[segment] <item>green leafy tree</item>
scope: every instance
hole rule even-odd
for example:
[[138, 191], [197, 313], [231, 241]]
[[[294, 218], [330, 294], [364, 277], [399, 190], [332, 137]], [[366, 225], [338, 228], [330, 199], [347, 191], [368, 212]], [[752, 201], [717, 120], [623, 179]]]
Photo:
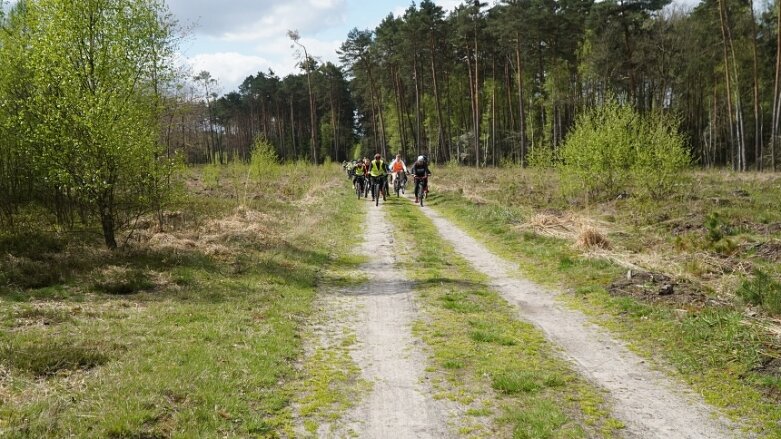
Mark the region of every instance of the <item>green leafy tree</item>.
[[21, 63], [29, 74], [25, 80], [30, 96], [14, 101], [17, 125], [13, 128], [23, 133], [24, 146], [39, 176], [51, 188], [100, 221], [106, 246], [117, 248], [116, 231], [144, 212], [154, 208], [155, 200], [160, 200], [161, 183], [171, 169], [159, 144], [159, 86], [171, 77], [172, 39], [173, 26], [162, 2], [155, 0], [85, 0], [77, 2], [62, 0], [27, 0], [26, 5], [26, 28], [29, 33]]

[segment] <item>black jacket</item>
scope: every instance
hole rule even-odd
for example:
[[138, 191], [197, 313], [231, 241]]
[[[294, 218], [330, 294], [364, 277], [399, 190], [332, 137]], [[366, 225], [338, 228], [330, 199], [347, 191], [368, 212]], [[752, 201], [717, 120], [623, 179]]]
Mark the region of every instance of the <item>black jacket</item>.
[[415, 162], [411, 169], [411, 173], [415, 176], [420, 178], [425, 176], [432, 175], [426, 163]]

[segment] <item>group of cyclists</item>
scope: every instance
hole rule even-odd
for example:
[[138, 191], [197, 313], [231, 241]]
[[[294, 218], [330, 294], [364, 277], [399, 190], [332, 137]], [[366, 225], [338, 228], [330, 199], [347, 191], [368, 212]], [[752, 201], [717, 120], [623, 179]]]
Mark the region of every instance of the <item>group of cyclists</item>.
[[407, 181], [407, 175], [413, 175], [415, 183], [415, 203], [420, 205], [428, 192], [428, 177], [431, 173], [428, 164], [428, 158], [425, 154], [418, 157], [409, 169], [399, 154], [388, 164], [378, 152], [371, 161], [366, 156], [361, 160], [355, 160], [351, 162], [344, 162], [343, 165], [356, 190], [357, 195], [367, 197], [370, 192], [373, 200], [378, 205], [380, 196], [385, 200], [389, 190], [389, 179], [397, 195], [404, 192]]

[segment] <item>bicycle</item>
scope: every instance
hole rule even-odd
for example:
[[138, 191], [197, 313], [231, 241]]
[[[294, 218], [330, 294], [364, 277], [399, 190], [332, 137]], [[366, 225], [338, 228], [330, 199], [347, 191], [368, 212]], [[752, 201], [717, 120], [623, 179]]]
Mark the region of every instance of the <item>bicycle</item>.
[[382, 195], [383, 201], [386, 201], [387, 176], [380, 176], [378, 177], [373, 177], [372, 192], [373, 197], [375, 202], [375, 206], [379, 206], [379, 202], [380, 192]]
[[424, 199], [427, 195], [428, 192], [427, 187], [427, 180], [428, 176], [421, 177], [415, 176], [415, 196], [418, 201], [420, 206], [423, 207], [424, 203]]
[[359, 200], [361, 197], [364, 193], [364, 177], [362, 176], [357, 176], [359, 177], [355, 178], [354, 185], [356, 194]]
[[396, 177], [394, 181], [394, 191], [399, 198], [400, 194], [404, 194], [407, 182], [407, 177], [405, 173], [399, 172]]

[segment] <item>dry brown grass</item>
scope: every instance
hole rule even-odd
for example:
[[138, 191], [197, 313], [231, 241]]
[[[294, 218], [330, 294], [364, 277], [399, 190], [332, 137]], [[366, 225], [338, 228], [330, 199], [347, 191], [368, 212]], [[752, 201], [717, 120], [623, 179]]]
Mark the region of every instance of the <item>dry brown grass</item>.
[[179, 253], [195, 251], [211, 256], [231, 256], [237, 251], [231, 244], [238, 244], [249, 243], [263, 245], [278, 243], [281, 239], [278, 233], [274, 231], [274, 225], [278, 222], [268, 214], [241, 206], [235, 209], [230, 215], [217, 219], [212, 219], [200, 224], [194, 224], [189, 227], [183, 227], [165, 231], [161, 231], [152, 222], [142, 223], [143, 227], [135, 231], [133, 237], [135, 246], [158, 251], [171, 251]]
[[[609, 229], [608, 225], [595, 219], [573, 213], [555, 214], [540, 212], [532, 215], [529, 220], [517, 227], [530, 231], [540, 235], [572, 241], [578, 243], [585, 231], [593, 231], [604, 237]], [[589, 248], [594, 247], [593, 245], [584, 245], [583, 248]], [[610, 248], [610, 246], [606, 247], [596, 245], [600, 248]], [[584, 242], [586, 244], [590, 242]]]
[[546, 236], [565, 239], [573, 239], [577, 234], [575, 230], [579, 227], [577, 222], [569, 218], [543, 213], [536, 213], [525, 223], [520, 226], [541, 235]]
[[610, 250], [611, 244], [605, 235], [595, 228], [590, 226], [584, 226], [580, 231], [576, 242], [579, 247], [586, 249], [597, 248]]

